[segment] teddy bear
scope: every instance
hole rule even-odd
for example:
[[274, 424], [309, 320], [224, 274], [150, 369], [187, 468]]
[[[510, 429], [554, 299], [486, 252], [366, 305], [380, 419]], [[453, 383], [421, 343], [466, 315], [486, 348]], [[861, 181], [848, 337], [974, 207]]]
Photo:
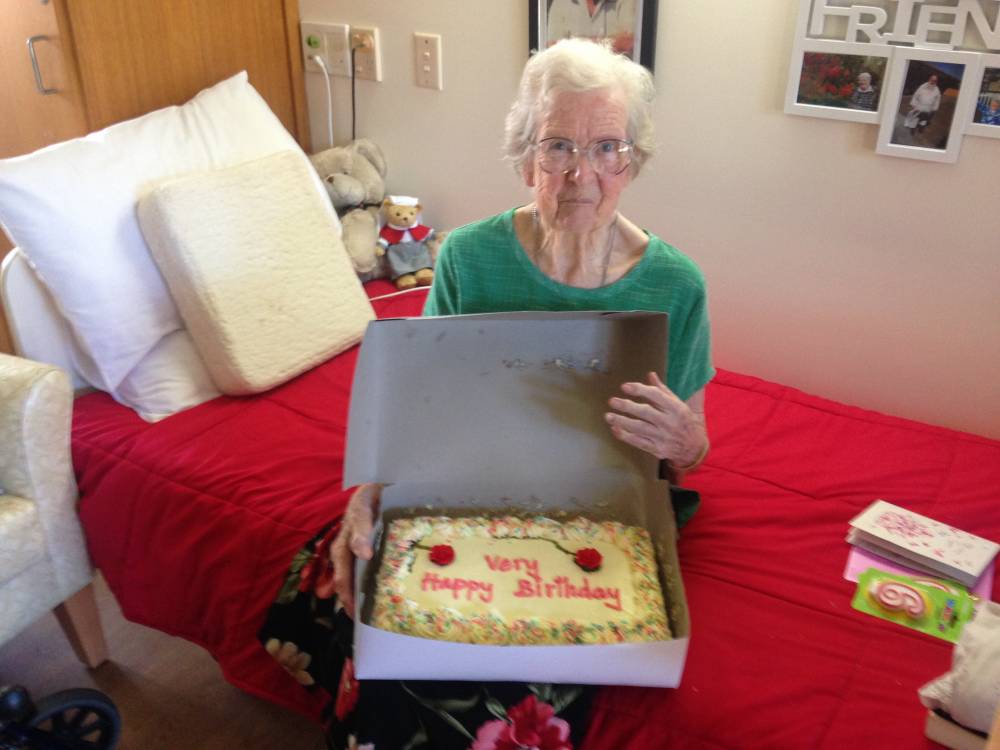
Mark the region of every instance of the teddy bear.
[[387, 263], [378, 250], [379, 212], [385, 193], [386, 162], [383, 153], [376, 143], [368, 139], [358, 139], [345, 146], [329, 148], [309, 157], [319, 175], [340, 218], [344, 245], [359, 277], [364, 281], [384, 277], [389, 273]]
[[433, 259], [427, 242], [433, 238], [434, 230], [418, 221], [422, 207], [417, 199], [409, 196], [387, 196], [382, 203], [383, 226], [379, 233], [379, 255], [384, 254], [388, 261], [390, 277], [401, 291], [417, 286], [429, 286], [433, 280]]

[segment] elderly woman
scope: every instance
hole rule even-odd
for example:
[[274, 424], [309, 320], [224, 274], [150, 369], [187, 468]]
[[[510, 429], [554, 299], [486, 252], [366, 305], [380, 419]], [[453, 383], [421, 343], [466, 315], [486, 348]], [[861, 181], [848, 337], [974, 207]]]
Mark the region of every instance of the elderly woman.
[[[704, 419], [704, 387], [714, 374], [710, 360], [709, 333], [703, 277], [692, 261], [661, 239], [639, 228], [617, 210], [619, 198], [653, 150], [652, 114], [653, 82], [647, 70], [595, 43], [571, 38], [560, 42], [529, 60], [506, 124], [506, 154], [533, 194], [532, 203], [454, 230], [441, 248], [425, 316], [525, 310], [650, 310], [667, 312], [671, 320], [665, 383], [657, 373], [649, 373], [647, 383], [624, 383], [621, 397], [610, 399], [606, 420], [615, 437], [660, 458], [674, 480], [703, 461], [709, 446]], [[373, 553], [367, 541], [379, 486], [361, 486], [351, 500], [341, 533], [334, 544], [334, 563], [341, 573], [338, 592], [350, 598], [350, 553], [367, 558]]]
[[[652, 101], [655, 87], [647, 70], [591, 41], [565, 40], [529, 60], [506, 127], [506, 155], [533, 194], [531, 203], [452, 231], [442, 248], [424, 314], [439, 315], [528, 310], [654, 310], [670, 314], [670, 335], [665, 375], [650, 372], [646, 381], [623, 383], [621, 395], [610, 399], [606, 422], [615, 437], [662, 460], [666, 472], [675, 479], [699, 465], [709, 449], [704, 417], [704, 387], [712, 376], [704, 283], [698, 268], [679, 251], [619, 213], [619, 200], [653, 150]], [[355, 709], [341, 713], [332, 747], [355, 741], [359, 746], [456, 748], [541, 747], [562, 750], [578, 744], [585, 733], [591, 690], [575, 686], [532, 686], [497, 683], [352, 683], [348, 678], [348, 693], [361, 694]], [[348, 612], [353, 611], [352, 556], [370, 559], [374, 551], [368, 541], [380, 493], [379, 485], [363, 485], [355, 491], [331, 550], [334, 590]], [[497, 721], [497, 708], [506, 709], [507, 723]], [[694, 508], [677, 509], [682, 523]], [[336, 638], [349, 645], [349, 632]], [[391, 716], [393, 722], [377, 721], [376, 716]]]
[[623, 386], [624, 397], [611, 400], [607, 421], [617, 438], [667, 461], [676, 474], [692, 469], [705, 457], [708, 447], [703, 415], [704, 386], [712, 375], [703, 277], [694, 264], [676, 249], [638, 227], [617, 211], [620, 196], [653, 150], [652, 101], [654, 90], [651, 76], [644, 68], [591, 42], [567, 39], [533, 58], [525, 68], [519, 92], [506, 121], [506, 155], [533, 193], [532, 203], [454, 231], [440, 252], [436, 279], [425, 309], [426, 316], [522, 310], [655, 310], [670, 313], [671, 327], [666, 384], [653, 372], [646, 383], [628, 383]]
[[878, 92], [876, 88], [872, 86], [872, 75], [866, 71], [860, 73], [857, 77], [857, 85], [852, 92], [849, 103], [850, 108], [869, 110], [876, 110], [878, 102]]

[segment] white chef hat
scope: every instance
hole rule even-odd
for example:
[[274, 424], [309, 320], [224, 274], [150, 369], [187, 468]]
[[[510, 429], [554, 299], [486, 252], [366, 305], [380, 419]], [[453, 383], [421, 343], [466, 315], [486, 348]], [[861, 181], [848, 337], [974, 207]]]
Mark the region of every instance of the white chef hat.
[[418, 205], [419, 201], [418, 198], [411, 196], [401, 196], [391, 195], [386, 197], [394, 204], [399, 205]]

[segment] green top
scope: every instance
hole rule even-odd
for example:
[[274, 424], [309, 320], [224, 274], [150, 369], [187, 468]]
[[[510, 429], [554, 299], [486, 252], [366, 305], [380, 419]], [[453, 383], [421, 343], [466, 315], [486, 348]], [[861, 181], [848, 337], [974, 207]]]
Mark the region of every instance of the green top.
[[550, 279], [535, 266], [517, 239], [513, 224], [514, 208], [503, 213], [456, 229], [448, 235], [437, 258], [434, 281], [424, 309], [425, 316], [516, 311], [544, 311], [635, 310], [665, 312], [669, 315], [668, 361], [666, 384], [681, 400], [687, 400], [714, 376], [710, 353], [710, 336], [704, 279], [696, 264], [678, 250], [649, 233], [649, 245], [640, 261], [622, 278], [606, 286], [594, 289], [571, 287]]

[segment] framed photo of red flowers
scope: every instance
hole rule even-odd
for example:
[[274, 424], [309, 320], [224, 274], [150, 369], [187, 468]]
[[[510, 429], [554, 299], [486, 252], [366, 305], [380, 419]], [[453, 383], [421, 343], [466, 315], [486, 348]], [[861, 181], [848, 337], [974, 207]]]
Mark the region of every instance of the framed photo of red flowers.
[[549, 47], [562, 38], [577, 37], [609, 41], [614, 51], [625, 55], [652, 71], [654, 62], [657, 13], [657, 0], [529, 0], [529, 53]]
[[785, 113], [874, 124], [879, 122], [886, 80], [894, 50], [891, 46], [821, 40], [798, 39], [792, 58], [786, 92]]

